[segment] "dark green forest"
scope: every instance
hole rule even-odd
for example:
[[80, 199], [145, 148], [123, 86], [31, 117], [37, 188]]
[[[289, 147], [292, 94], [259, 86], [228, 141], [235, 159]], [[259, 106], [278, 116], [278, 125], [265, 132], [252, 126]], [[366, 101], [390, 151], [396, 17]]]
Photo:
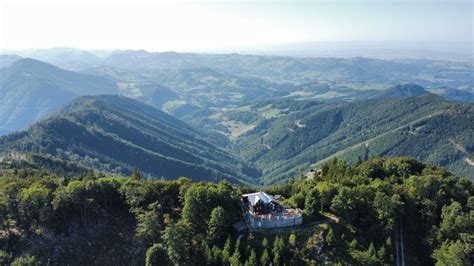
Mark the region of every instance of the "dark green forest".
[[249, 178], [245, 173], [247, 169], [246, 164], [225, 150], [216, 145], [226, 147], [227, 141], [224, 137], [197, 129], [163, 112], [138, 101], [121, 96], [84, 96], [77, 98], [49, 117], [33, 125], [26, 131], [19, 132], [0, 138], [0, 151], [9, 154], [9, 152], [27, 154], [25, 160], [37, 165], [65, 172], [64, 168], [75, 169], [94, 169], [117, 174], [131, 174], [134, 168], [138, 168], [145, 174], [158, 178], [177, 179], [181, 174], [195, 179], [204, 178], [208, 181], [230, 180], [235, 183], [250, 183]]
[[[455, 176], [441, 168], [428, 165], [407, 157], [375, 158], [350, 164], [342, 160], [332, 159], [323, 164], [313, 178], [296, 177], [283, 184], [261, 187], [234, 186], [224, 181], [217, 183], [193, 181], [185, 176], [175, 180], [148, 179], [138, 169], [126, 178], [89, 171], [78, 174], [57, 174], [41, 168], [3, 168], [0, 175], [0, 265], [248, 265], [315, 265], [325, 263], [341, 265], [394, 265], [397, 259], [397, 249], [402, 235], [406, 265], [471, 265], [474, 261], [474, 184], [471, 180]], [[283, 229], [246, 232], [240, 235], [232, 229], [232, 224], [242, 218], [240, 203], [241, 194], [261, 190], [278, 197], [282, 204], [289, 207], [300, 207], [304, 212], [304, 225]]]
[[[253, 110], [246, 114], [262, 113], [258, 108], [268, 105], [277, 110], [281, 110], [283, 115], [257, 123], [256, 127], [238, 140], [239, 152], [242, 158], [248, 158], [262, 174], [262, 181], [268, 183], [280, 182], [285, 179], [305, 171], [311, 166], [336, 155], [354, 163], [359, 155], [364, 158], [379, 156], [411, 156], [429, 163], [445, 167], [461, 176], [474, 177], [473, 167], [464, 161], [474, 151], [471, 141], [474, 137], [474, 110], [471, 104], [460, 104], [447, 101], [441, 97], [431, 94], [422, 96], [405, 98], [374, 99], [350, 103], [342, 102], [331, 103], [314, 101], [264, 101], [257, 105], [252, 106]], [[465, 147], [465, 153], [457, 150], [457, 146]]]
[[[473, 167], [470, 163], [474, 149], [471, 141], [474, 137], [474, 110], [472, 104], [466, 104], [450, 102], [432, 93], [416, 97], [382, 98], [354, 102], [303, 100], [286, 99], [257, 101], [240, 109], [221, 112], [218, 116], [207, 114], [217, 120], [211, 123], [198, 119], [206, 114], [198, 114], [193, 118], [199, 126], [187, 123], [141, 102], [121, 96], [84, 96], [74, 99], [61, 109], [26, 130], [0, 137], [0, 154], [13, 163], [19, 160], [65, 173], [75, 170], [77, 174], [86, 169], [94, 169], [109, 173], [127, 175], [137, 168], [146, 176], [157, 178], [174, 179], [184, 175], [197, 180], [218, 182], [224, 180], [239, 184], [268, 184], [284, 183], [287, 179], [308, 171], [312, 167], [319, 167], [322, 163], [335, 156], [353, 163], [359, 157], [366, 159], [378, 156], [409, 156], [434, 165], [441, 166], [460, 176], [474, 177]], [[231, 141], [225, 134], [227, 128], [217, 123], [232, 123], [249, 130]], [[416, 85], [394, 87], [398, 94], [403, 87], [410, 92], [417, 89]], [[205, 126], [213, 123], [214, 129]]]

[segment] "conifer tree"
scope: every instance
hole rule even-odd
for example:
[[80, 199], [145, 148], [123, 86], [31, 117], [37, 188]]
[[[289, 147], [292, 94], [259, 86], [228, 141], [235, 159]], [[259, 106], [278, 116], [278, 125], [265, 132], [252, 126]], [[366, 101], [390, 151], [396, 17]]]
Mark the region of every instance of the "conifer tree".
[[225, 243], [224, 248], [222, 252], [222, 259], [224, 264], [228, 263], [230, 259], [231, 254], [232, 244], [231, 236], [229, 234], [228, 237]]
[[256, 253], [254, 249], [252, 249], [251, 253], [247, 261], [246, 260], [245, 266], [254, 266], [258, 265]]
[[264, 249], [264, 250], [261, 256], [260, 260], [260, 264], [261, 266], [265, 266], [270, 265], [271, 261], [271, 259], [269, 255], [269, 253], [267, 249]]

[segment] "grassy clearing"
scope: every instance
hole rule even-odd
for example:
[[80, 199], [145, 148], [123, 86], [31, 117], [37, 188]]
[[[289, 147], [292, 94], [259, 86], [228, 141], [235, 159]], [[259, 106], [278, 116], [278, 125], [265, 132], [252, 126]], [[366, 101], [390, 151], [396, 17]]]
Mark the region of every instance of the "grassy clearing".
[[125, 83], [120, 82], [116, 83], [117, 86], [120, 91], [130, 96], [137, 97], [143, 96], [143, 95], [140, 89], [138, 88], [136, 83]]
[[345, 83], [340, 83], [336, 85], [344, 86], [351, 89], [356, 90], [383, 90], [387, 89], [392, 86], [394, 86], [392, 84], [376, 83], [362, 83], [352, 82], [349, 82]]
[[186, 101], [181, 99], [177, 99], [177, 100], [168, 101], [163, 105], [162, 110], [169, 113], [173, 110], [177, 108], [186, 104], [188, 102]]
[[255, 128], [257, 126], [254, 124], [245, 124], [241, 122], [233, 120], [229, 120], [220, 122], [222, 125], [226, 126], [231, 133], [230, 134], [229, 138], [231, 141], [235, 141], [239, 136]]
[[275, 108], [274, 108], [272, 104], [269, 104], [265, 106], [257, 109], [256, 112], [260, 115], [266, 119], [274, 118], [279, 116], [282, 110]]
[[331, 99], [333, 98], [347, 96], [347, 94], [336, 92], [331, 91], [321, 94], [316, 95], [312, 98], [321, 99]]

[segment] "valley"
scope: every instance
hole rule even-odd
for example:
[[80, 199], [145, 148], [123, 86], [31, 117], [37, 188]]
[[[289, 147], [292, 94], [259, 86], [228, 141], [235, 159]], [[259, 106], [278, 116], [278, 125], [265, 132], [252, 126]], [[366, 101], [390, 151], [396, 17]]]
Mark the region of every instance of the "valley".
[[[352, 162], [377, 156], [411, 156], [429, 163], [446, 167], [455, 173], [474, 178], [472, 141], [473, 135], [472, 80], [468, 74], [473, 66], [463, 62], [401, 60], [314, 58], [301, 58], [224, 54], [151, 53], [144, 51], [116, 51], [102, 58], [85, 52], [61, 49], [43, 54], [41, 49], [31, 55], [50, 63], [15, 56], [3, 56], [0, 83], [1, 102], [0, 117], [4, 134], [24, 130], [0, 139], [0, 150], [22, 152], [36, 165], [73, 165], [78, 169], [96, 169], [117, 174], [130, 174], [135, 167], [155, 178], [176, 178], [183, 175], [210, 180], [228, 179], [234, 182], [260, 185], [285, 182], [288, 178], [302, 174], [335, 156]], [[114, 152], [79, 140], [96, 139], [101, 143], [107, 139], [111, 145], [121, 147]], [[138, 161], [116, 156], [123, 152], [141, 154]], [[168, 127], [162, 128], [160, 117], [176, 116]], [[122, 95], [151, 106], [142, 106], [137, 102], [105, 95]], [[96, 98], [75, 98], [82, 95], [104, 95]], [[203, 146], [193, 146], [197, 140], [204, 142]], [[186, 167], [171, 167], [167, 164], [182, 165]], [[458, 145], [452, 145], [448, 140], [455, 141]], [[53, 63], [68, 70], [48, 64]], [[124, 112], [131, 115], [117, 115]]]

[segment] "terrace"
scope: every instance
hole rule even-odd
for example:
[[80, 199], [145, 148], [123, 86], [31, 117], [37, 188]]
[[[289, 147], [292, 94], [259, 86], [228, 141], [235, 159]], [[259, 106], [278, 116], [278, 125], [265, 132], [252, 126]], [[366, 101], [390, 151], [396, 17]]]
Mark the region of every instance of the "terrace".
[[245, 218], [248, 224], [252, 229], [261, 228], [271, 228], [291, 226], [302, 224], [303, 214], [300, 209], [285, 208], [273, 199], [273, 197], [264, 192], [257, 192], [243, 195], [243, 204], [245, 211]]

